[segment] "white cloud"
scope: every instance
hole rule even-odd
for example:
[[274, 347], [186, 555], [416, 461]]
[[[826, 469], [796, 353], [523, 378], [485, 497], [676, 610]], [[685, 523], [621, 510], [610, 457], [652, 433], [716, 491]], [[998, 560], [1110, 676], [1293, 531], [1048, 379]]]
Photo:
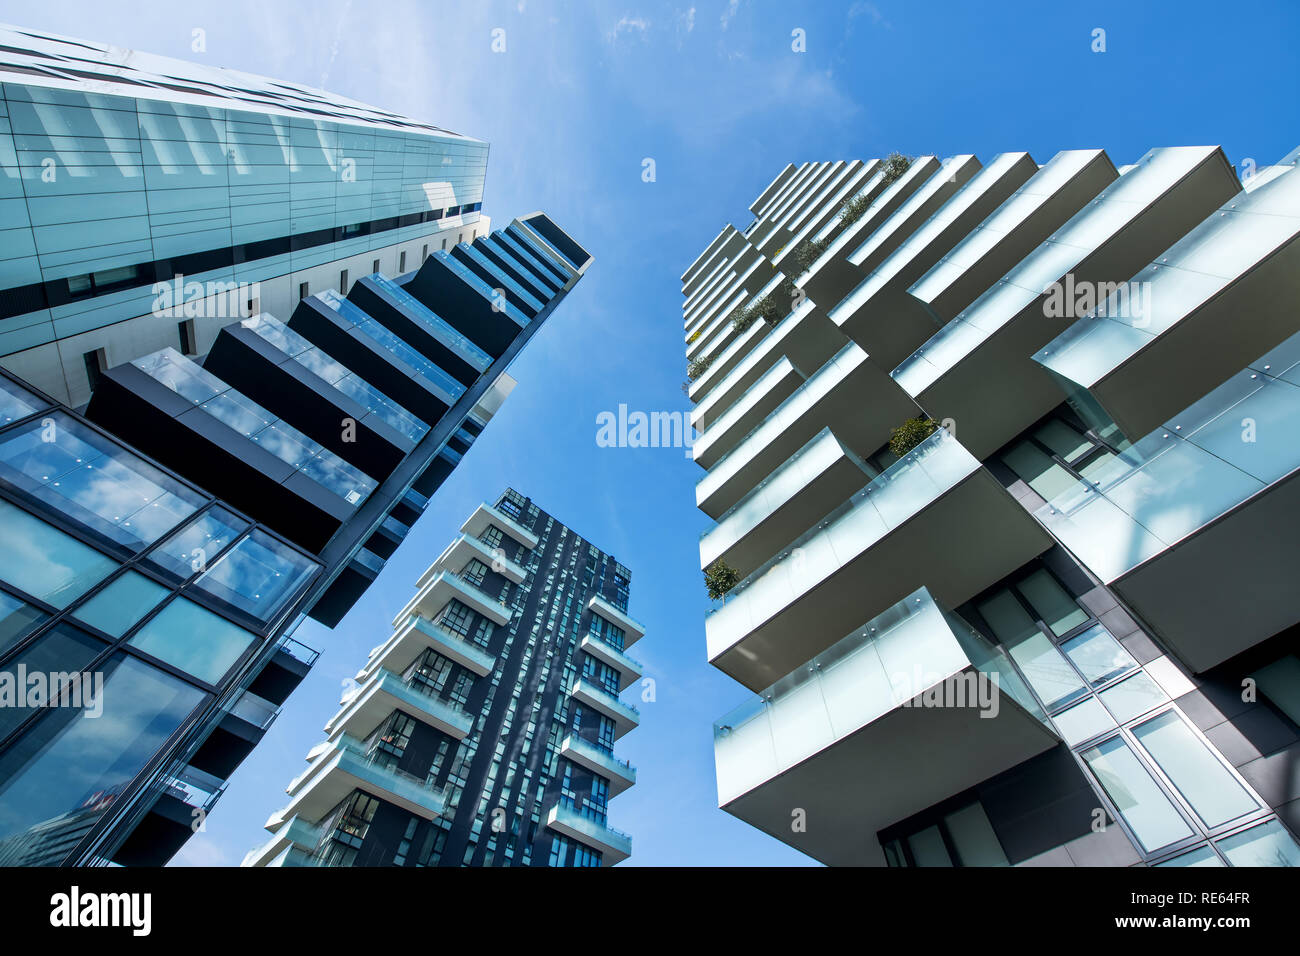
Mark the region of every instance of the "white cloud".
[[876, 5], [868, 0], [857, 0], [849, 9], [848, 18], [850, 22], [862, 16], [869, 16], [873, 24], [882, 26], [888, 29], [893, 27]]
[[722, 30], [726, 30], [737, 12], [740, 4], [740, 0], [728, 0], [728, 6], [722, 15], [720, 21]]
[[609, 33], [605, 37], [609, 43], [615, 43], [622, 33], [636, 34], [644, 38], [650, 25], [649, 21], [641, 17], [633, 17], [623, 16]]
[[695, 18], [696, 8], [692, 6], [688, 10], [683, 16], [686, 32], [692, 32], [695, 24]]

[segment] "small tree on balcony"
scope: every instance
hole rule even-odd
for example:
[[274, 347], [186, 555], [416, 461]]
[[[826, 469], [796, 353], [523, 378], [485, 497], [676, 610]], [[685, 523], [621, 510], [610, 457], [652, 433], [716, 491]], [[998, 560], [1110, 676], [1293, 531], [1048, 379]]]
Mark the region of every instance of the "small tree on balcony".
[[889, 445], [890, 451], [900, 458], [927, 439], [939, 427], [939, 423], [934, 420], [923, 417], [916, 417], [905, 421], [899, 426], [892, 430]]
[[793, 258], [796, 269], [796, 274], [801, 275], [809, 270], [817, 261], [830, 245], [830, 239], [819, 241], [808, 239], [801, 243], [794, 251]]
[[739, 572], [719, 558], [703, 571], [708, 594], [711, 600], [725, 600], [725, 595], [734, 588], [741, 578]]
[[890, 153], [882, 164], [883, 175], [882, 180], [882, 189], [886, 188], [904, 175], [910, 167], [914, 158], [895, 151]]
[[687, 371], [688, 380], [693, 382], [706, 372], [712, 361], [704, 357], [689, 361]]

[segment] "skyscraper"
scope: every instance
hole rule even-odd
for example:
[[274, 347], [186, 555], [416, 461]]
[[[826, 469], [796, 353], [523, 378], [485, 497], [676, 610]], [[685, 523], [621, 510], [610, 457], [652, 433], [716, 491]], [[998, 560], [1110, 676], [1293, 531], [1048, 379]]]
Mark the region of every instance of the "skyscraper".
[[[0, 72], [6, 115], [0, 161], [12, 194], [5, 208], [28, 223], [6, 233], [4, 364], [0, 377], [0, 524], [6, 545], [0, 558], [0, 692], [9, 695], [0, 711], [0, 856], [25, 863], [163, 863], [190, 837], [316, 657], [289, 635], [306, 615], [332, 627], [367, 588], [514, 386], [506, 369], [589, 266], [590, 256], [543, 213], [532, 213], [491, 234], [478, 213], [486, 145], [319, 92], [70, 40], [9, 31]], [[81, 363], [82, 335], [102, 336], [98, 363]]]
[[642, 667], [626, 653], [645, 631], [628, 613], [630, 570], [513, 490], [507, 490], [493, 505], [483, 504], [466, 519], [459, 533], [416, 582], [417, 593], [392, 621], [393, 635], [375, 647], [325, 729], [328, 738], [307, 753], [308, 767], [287, 786], [289, 801], [266, 822], [272, 838], [246, 855], [244, 866], [596, 866], [617, 864], [631, 855], [631, 838], [608, 824], [608, 801], [636, 783], [636, 771], [614, 755], [615, 742], [639, 723], [638, 711], [619, 696], [642, 676]]
[[700, 538], [701, 566], [719, 602], [706, 620], [709, 661], [759, 695], [714, 725], [720, 806], [826, 864], [913, 866], [1026, 865], [1300, 865], [1300, 785], [1290, 769], [1300, 754], [1300, 603], [1293, 585], [1300, 563], [1293, 525], [1300, 450], [1300, 316], [1294, 308], [1300, 265], [1300, 151], [1242, 181], [1216, 147], [1159, 148], [1117, 169], [1103, 150], [1065, 150], [1041, 166], [1026, 153], [1002, 153], [985, 165], [970, 155], [788, 165], [759, 196], [743, 232], [727, 225], [683, 275], [685, 331], [698, 464], [697, 505], [716, 522]]

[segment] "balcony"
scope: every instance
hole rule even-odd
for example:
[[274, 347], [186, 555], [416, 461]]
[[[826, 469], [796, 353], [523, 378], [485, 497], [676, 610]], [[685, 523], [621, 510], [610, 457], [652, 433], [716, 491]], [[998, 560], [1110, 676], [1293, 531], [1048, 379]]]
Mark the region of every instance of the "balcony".
[[[760, 697], [728, 714], [713, 727], [719, 803], [724, 810], [828, 865], [885, 865], [877, 832], [1048, 750], [1058, 743], [1036, 702], [1004, 654], [957, 617], [942, 610], [922, 587], [761, 692]], [[791, 808], [803, 809], [809, 822], [806, 832], [791, 832]]]
[[504, 556], [504, 552], [493, 549], [476, 537], [463, 533], [457, 536], [417, 582], [417, 587], [423, 587], [434, 574], [444, 570], [456, 573], [462, 570], [471, 559], [476, 559], [517, 585], [525, 580], [528, 571], [520, 565]]
[[459, 575], [446, 571], [439, 571], [420, 588], [416, 595], [394, 619], [393, 626], [397, 627], [411, 615], [416, 614], [432, 620], [436, 618], [453, 597], [500, 626], [508, 624], [511, 619], [511, 609], [499, 600], [488, 595], [477, 586]]
[[620, 676], [620, 692], [629, 686], [639, 680], [644, 671], [643, 665], [597, 637], [588, 634], [584, 636], [579, 645], [579, 649], [600, 660], [616, 670]]
[[494, 526], [530, 550], [536, 547], [539, 540], [538, 536], [493, 506], [481, 504], [465, 522], [459, 530], [463, 533], [478, 539], [489, 526]]
[[1296, 170], [1299, 148], [1266, 174], [1262, 171], [1230, 200], [1132, 277], [1147, 293], [1148, 308], [1140, 315], [1125, 314], [1108, 301], [1104, 316], [1093, 313], [1079, 320], [1033, 357], [1060, 378], [1067, 391], [1086, 390], [1130, 439], [1143, 436], [1297, 330], [1295, 304], [1300, 295], [1300, 175]]
[[441, 699], [417, 685], [405, 681], [396, 673], [380, 669], [366, 682], [344, 696], [340, 710], [326, 725], [325, 730], [332, 737], [341, 732], [360, 738], [367, 736], [396, 709], [458, 740], [464, 739], [473, 727], [473, 717], [459, 706]]
[[[894, 371], [893, 376], [922, 407], [935, 416], [959, 415], [962, 441], [977, 458], [984, 459], [1061, 403], [1060, 386], [1030, 357], [1073, 323], [1075, 303], [1085, 294], [1089, 303], [1098, 287], [1116, 287], [1239, 189], [1235, 174], [1217, 147], [1181, 147], [1152, 150], [1030, 253], [978, 299], [934, 335]], [[1123, 298], [1128, 305], [1141, 311], [1144, 296], [1140, 287]]]
[[874, 476], [874, 472], [828, 428], [824, 428], [810, 441], [781, 465], [761, 484], [719, 518], [715, 524], [700, 536], [701, 569], [707, 568], [720, 559], [743, 575], [748, 574], [822, 518], [832, 507], [848, 498]]
[[496, 662], [495, 656], [459, 635], [417, 615], [411, 615], [392, 637], [373, 651], [366, 665], [357, 676], [357, 680], [364, 682], [381, 669], [401, 674], [427, 650], [433, 650], [480, 676], [486, 676], [492, 672]]
[[698, 436], [692, 447], [695, 462], [705, 468], [711, 468], [724, 455], [730, 452], [740, 440], [760, 424], [805, 381], [804, 375], [795, 368], [786, 357], [782, 356], [741, 397]]
[[1074, 486], [1035, 512], [1049, 531], [1104, 583], [1108, 584], [1193, 672], [1203, 672], [1287, 628], [1300, 619], [1300, 603], [1295, 584], [1300, 578], [1300, 550], [1293, 530], [1300, 507], [1300, 442], [1300, 337], [1300, 332], [1143, 438], [1090, 477], [1093, 483]]
[[631, 837], [611, 827], [585, 809], [579, 810], [569, 802], [563, 800], [549, 811], [546, 820], [546, 825], [557, 832], [601, 852], [602, 866], [614, 866], [631, 856]]
[[856, 168], [823, 193], [814, 204], [814, 211], [785, 245], [785, 250], [792, 251], [809, 238], [822, 242], [831, 235], [839, 225], [840, 215], [845, 205], [857, 192], [865, 187], [879, 169], [880, 160], [874, 159], [865, 163], [855, 162]]
[[774, 470], [825, 427], [830, 427], [848, 447], [861, 454], [870, 454], [888, 440], [890, 428], [917, 413], [914, 404], [885, 373], [870, 363], [864, 351], [851, 342], [814, 374], [696, 484], [697, 507], [715, 519], [749, 493]]
[[1038, 170], [1028, 153], [1000, 153], [988, 166], [978, 171], [968, 182], [867, 275], [865, 279], [828, 312], [830, 320], [868, 352], [874, 362], [884, 369], [892, 369], [939, 329], [939, 324], [926, 306], [906, 291]]
[[959, 605], [1050, 547], [1051, 538], [958, 441], [940, 429], [877, 477], [734, 588], [705, 622], [710, 662], [753, 690], [761, 689], [828, 647], [830, 641], [900, 600], [923, 581], [947, 606]]
[[359, 740], [346, 734], [336, 739], [319, 745], [309, 754], [312, 764], [286, 788], [292, 799], [279, 816], [285, 819], [295, 816], [308, 820], [319, 820], [353, 791], [359, 789], [426, 820], [435, 819], [446, 810], [443, 792], [420, 778], [386, 766], [365, 752]]
[[913, 161], [906, 172], [877, 195], [864, 215], [843, 230], [816, 262], [796, 283], [826, 309], [831, 308], [862, 280], [865, 273], [849, 262], [849, 255], [856, 250], [940, 168], [939, 160], [933, 156], [922, 156]]
[[586, 609], [595, 613], [621, 628], [625, 633], [624, 648], [629, 648], [645, 635], [645, 628], [636, 620], [599, 595], [593, 595], [586, 604]]
[[1067, 150], [1057, 154], [987, 218], [973, 230], [907, 291], [927, 305], [937, 321], [947, 323], [999, 280], [998, 279], [1086, 205], [1119, 175], [1103, 150]]
[[614, 797], [636, 784], [636, 770], [629, 763], [618, 759], [610, 752], [579, 736], [569, 734], [561, 743], [560, 756], [584, 768], [609, 780], [610, 786], [610, 797]]
[[245, 857], [241, 865], [245, 867], [262, 867], [276, 864], [272, 862], [283, 856], [286, 850], [294, 848], [309, 854], [317, 847], [323, 834], [319, 823], [311, 823], [296, 815], [282, 821], [278, 813], [267, 822], [267, 828], [273, 832], [271, 839], [250, 851]]
[[616, 696], [582, 677], [577, 677], [570, 689], [570, 696], [585, 706], [591, 707], [615, 722], [615, 739], [618, 739], [639, 725], [639, 711], [634, 707], [624, 703]]

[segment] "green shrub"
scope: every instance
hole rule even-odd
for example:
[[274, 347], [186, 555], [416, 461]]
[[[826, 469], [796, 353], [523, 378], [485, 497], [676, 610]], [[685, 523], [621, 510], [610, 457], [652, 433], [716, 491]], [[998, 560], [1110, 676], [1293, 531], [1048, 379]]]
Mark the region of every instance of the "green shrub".
[[890, 451], [900, 458], [927, 439], [939, 427], [939, 423], [934, 420], [922, 417], [916, 417], [905, 421], [899, 426], [891, 431], [889, 446]]
[[725, 595], [737, 585], [741, 578], [738, 571], [719, 559], [704, 570], [704, 577], [708, 594], [711, 600], [725, 599]]
[[882, 178], [882, 188], [886, 188], [904, 175], [910, 167], [914, 158], [895, 151], [890, 153], [883, 162], [882, 167], [884, 174]]
[[688, 379], [693, 382], [701, 376], [710, 366], [712, 360], [704, 358], [700, 358], [692, 360], [688, 363], [687, 372]]
[[829, 239], [819, 242], [815, 240], [809, 239], [801, 243], [794, 251], [793, 258], [796, 268], [796, 274], [801, 275], [809, 270], [824, 253], [831, 243]]

